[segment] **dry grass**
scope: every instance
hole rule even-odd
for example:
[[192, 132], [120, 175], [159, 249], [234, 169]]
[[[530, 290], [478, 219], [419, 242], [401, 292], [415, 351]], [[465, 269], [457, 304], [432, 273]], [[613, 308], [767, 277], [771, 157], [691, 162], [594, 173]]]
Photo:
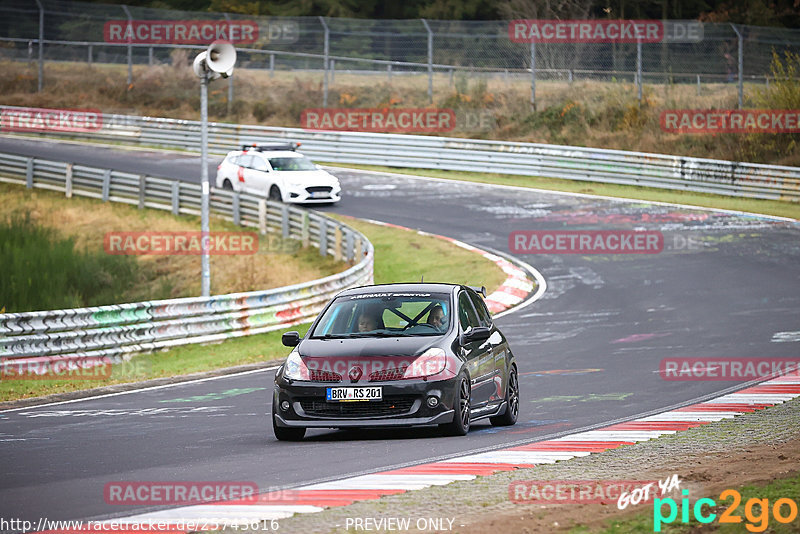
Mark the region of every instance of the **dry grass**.
[[[78, 197], [66, 202], [61, 194], [38, 190], [31, 191], [15, 186], [0, 183], [0, 218], [6, 219], [29, 212], [33, 221], [40, 225], [56, 229], [65, 237], [75, 237], [76, 248], [102, 251], [105, 233], [115, 231], [199, 231], [200, 222], [198, 217], [175, 216], [154, 210], [139, 210], [131, 206], [101, 202]], [[270, 235], [261, 237], [258, 253], [251, 255], [211, 255], [212, 294], [220, 294], [280, 287], [326, 276], [344, 270], [347, 265], [327, 257], [321, 257], [315, 248], [301, 249], [295, 241], [285, 241]], [[200, 276], [201, 260], [199, 256], [149, 255], [137, 257], [140, 268], [140, 280], [126, 294], [126, 301], [193, 296], [200, 294]], [[219, 220], [211, 219], [211, 231], [250, 231]]]
[[[636, 87], [628, 81], [537, 81], [537, 112], [530, 108], [530, 80], [527, 74], [492, 75], [438, 74], [434, 76], [434, 107], [454, 109], [459, 120], [456, 130], [445, 135], [610, 148], [791, 165], [800, 165], [800, 149], [791, 134], [769, 134], [746, 136], [737, 134], [695, 135], [665, 133], [660, 129], [659, 116], [664, 109], [735, 108], [737, 104], [736, 84], [703, 84], [699, 96], [695, 83], [646, 84], [641, 107], [636, 97]], [[109, 112], [197, 119], [199, 114], [199, 89], [185, 50], [173, 54], [172, 64], [134, 67], [134, 84], [126, 88], [126, 65], [51, 63], [45, 67], [45, 91], [36, 95], [36, 65], [9, 61], [0, 63], [6, 74], [0, 82], [3, 104], [48, 107], [93, 107]], [[322, 106], [322, 73], [278, 70], [273, 75], [262, 69], [238, 68], [234, 77], [235, 100], [228, 114], [227, 96], [228, 82], [223, 79], [210, 84], [209, 111], [211, 119], [238, 123], [297, 127], [303, 109]], [[374, 107], [428, 107], [427, 76], [394, 73], [390, 81], [385, 73], [364, 74], [339, 71], [331, 82], [328, 102], [331, 107], [367, 108]], [[746, 108], [767, 104], [763, 84], [746, 83]], [[483, 125], [464, 122], [466, 116], [488, 119]]]

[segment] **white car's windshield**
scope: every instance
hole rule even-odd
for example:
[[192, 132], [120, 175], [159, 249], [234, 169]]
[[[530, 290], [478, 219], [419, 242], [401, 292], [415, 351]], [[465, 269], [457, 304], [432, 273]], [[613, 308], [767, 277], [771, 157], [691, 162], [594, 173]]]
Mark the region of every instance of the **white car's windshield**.
[[276, 157], [269, 160], [272, 167], [275, 171], [312, 171], [317, 169], [314, 163], [306, 157]]
[[326, 311], [310, 336], [314, 338], [385, 337], [440, 335], [448, 330], [451, 316], [448, 295], [440, 293], [409, 292], [409, 293], [382, 292], [381, 293], [354, 295], [339, 297]]

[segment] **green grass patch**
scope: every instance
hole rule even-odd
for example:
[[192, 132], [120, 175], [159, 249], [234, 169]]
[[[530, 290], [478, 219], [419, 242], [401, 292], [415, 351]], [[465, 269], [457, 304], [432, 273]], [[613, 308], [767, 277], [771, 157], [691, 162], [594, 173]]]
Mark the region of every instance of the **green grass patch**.
[[29, 212], [23, 216], [15, 215], [6, 220], [0, 220], [0, 255], [3, 259], [3, 274], [0, 278], [0, 309], [10, 312], [21, 312], [37, 310], [82, 307], [90, 305], [102, 305], [120, 302], [128, 289], [138, 279], [139, 269], [135, 258], [128, 256], [115, 256], [107, 254], [100, 250], [78, 249], [74, 237], [61, 237], [54, 229], [35, 224], [31, 219]]
[[[281, 336], [284, 330], [297, 330], [303, 335], [311, 324], [304, 324], [268, 333], [227, 340], [218, 344], [186, 345], [155, 353], [138, 355], [130, 363], [121, 366], [121, 376], [100, 380], [0, 380], [0, 402], [58, 393], [63, 393], [128, 382], [180, 375], [258, 362], [282, 360], [290, 350], [281, 344]], [[417, 281], [424, 275], [426, 281], [436, 281], [485, 285], [490, 293], [505, 280], [505, 274], [495, 265], [479, 255], [437, 238], [399, 229], [364, 222], [349, 218], [340, 218], [349, 225], [364, 233], [376, 248], [374, 275], [375, 283], [384, 283]], [[318, 253], [316, 248], [306, 254]]]
[[331, 214], [334, 217], [363, 233], [373, 243], [375, 250], [374, 280], [376, 284], [387, 283], [418, 282], [424, 278], [424, 282], [435, 282], [452, 283], [487, 287], [487, 295], [495, 290], [506, 278], [505, 273], [494, 264], [477, 254], [435, 237], [421, 235], [414, 231], [398, 229]]
[[[779, 534], [800, 532], [800, 517], [796, 513], [793, 520], [787, 524], [778, 522], [773, 514], [774, 504], [780, 499], [788, 499], [795, 503], [795, 509], [799, 505], [798, 498], [800, 494], [800, 473], [795, 473], [788, 477], [775, 480], [764, 485], [746, 485], [730, 488], [739, 492], [741, 498], [737, 507], [733, 508], [734, 498], [728, 495], [723, 499], [719, 498], [721, 493], [702, 495], [689, 495], [689, 523], [682, 523], [681, 508], [681, 495], [676, 492], [668, 495], [676, 501], [677, 514], [672, 523], [662, 523], [661, 532], [670, 533], [699, 532], [718, 532], [724, 534], [746, 532], [765, 532]], [[653, 505], [646, 505], [646, 510], [621, 520], [608, 520], [600, 529], [593, 529], [582, 526], [571, 529], [571, 533], [591, 533], [610, 534], [633, 533], [652, 533], [654, 526]], [[716, 506], [710, 507], [704, 504], [702, 512], [705, 517], [713, 513], [717, 515], [711, 523], [703, 524], [695, 519], [693, 513], [695, 500], [704, 497], [716, 501]], [[740, 517], [742, 522], [720, 524], [720, 516], [730, 508], [730, 518]], [[780, 510], [781, 515], [786, 518], [791, 516], [790, 505], [783, 504]], [[663, 505], [663, 516], [669, 516], [669, 506]], [[765, 504], [762, 510], [761, 501]]]
[[643, 200], [740, 211], [800, 219], [800, 203], [784, 201], [749, 199], [704, 193], [674, 191], [650, 187], [632, 186], [552, 178], [502, 174], [455, 171], [399, 168], [369, 165], [338, 163], [323, 163], [331, 166], [397, 173], [479, 183], [514, 186], [555, 191], [597, 195], [621, 198]]

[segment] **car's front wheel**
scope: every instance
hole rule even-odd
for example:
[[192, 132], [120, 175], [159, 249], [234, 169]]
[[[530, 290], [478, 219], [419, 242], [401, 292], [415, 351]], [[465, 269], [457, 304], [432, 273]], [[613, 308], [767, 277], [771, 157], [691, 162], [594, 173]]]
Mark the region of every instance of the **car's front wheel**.
[[445, 435], [454, 436], [462, 436], [467, 434], [469, 430], [471, 413], [470, 408], [470, 402], [471, 390], [469, 382], [466, 376], [462, 376], [459, 381], [458, 388], [455, 396], [454, 405], [454, 417], [452, 422], [440, 425]]
[[302, 440], [305, 434], [306, 430], [305, 428], [289, 427], [279, 427], [276, 421], [276, 409], [273, 403], [272, 414], [272, 421], [273, 431], [276, 438], [281, 441], [298, 441]]
[[506, 411], [501, 415], [490, 418], [491, 424], [495, 426], [507, 426], [514, 425], [517, 421], [519, 409], [519, 386], [518, 375], [516, 367], [512, 365], [508, 378], [506, 397]]
[[273, 201], [282, 202], [282, 198], [280, 190], [278, 186], [276, 185], [272, 185], [269, 191], [268, 198]]

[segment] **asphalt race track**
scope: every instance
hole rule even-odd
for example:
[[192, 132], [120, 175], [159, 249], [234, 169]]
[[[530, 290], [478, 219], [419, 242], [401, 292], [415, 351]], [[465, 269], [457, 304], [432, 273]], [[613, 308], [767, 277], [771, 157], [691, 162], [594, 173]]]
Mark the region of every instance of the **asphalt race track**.
[[[780, 334], [800, 331], [800, 225], [741, 214], [452, 182], [334, 170], [343, 185], [343, 200], [326, 211], [389, 222], [459, 239], [476, 246], [509, 253], [509, 233], [518, 230], [651, 230], [663, 233], [663, 251], [655, 254], [522, 254], [516, 256], [537, 268], [547, 280], [548, 290], [535, 304], [497, 319], [516, 355], [521, 375], [521, 411], [518, 425], [501, 429], [479, 422], [465, 438], [443, 438], [431, 429], [355, 432], [311, 430], [303, 443], [280, 443], [272, 437], [269, 418], [273, 371], [269, 370], [72, 403], [0, 412], [0, 447], [4, 464], [0, 493], [0, 516], [33, 520], [106, 518], [145, 512], [147, 508], [105, 504], [103, 486], [111, 481], [253, 481], [264, 491], [308, 483], [527, 441], [683, 404], [743, 384], [729, 381], [665, 381], [657, 373], [664, 358], [797, 358], [800, 335]], [[0, 138], [0, 150], [197, 182], [199, 157]], [[210, 165], [212, 181], [217, 160]]]

